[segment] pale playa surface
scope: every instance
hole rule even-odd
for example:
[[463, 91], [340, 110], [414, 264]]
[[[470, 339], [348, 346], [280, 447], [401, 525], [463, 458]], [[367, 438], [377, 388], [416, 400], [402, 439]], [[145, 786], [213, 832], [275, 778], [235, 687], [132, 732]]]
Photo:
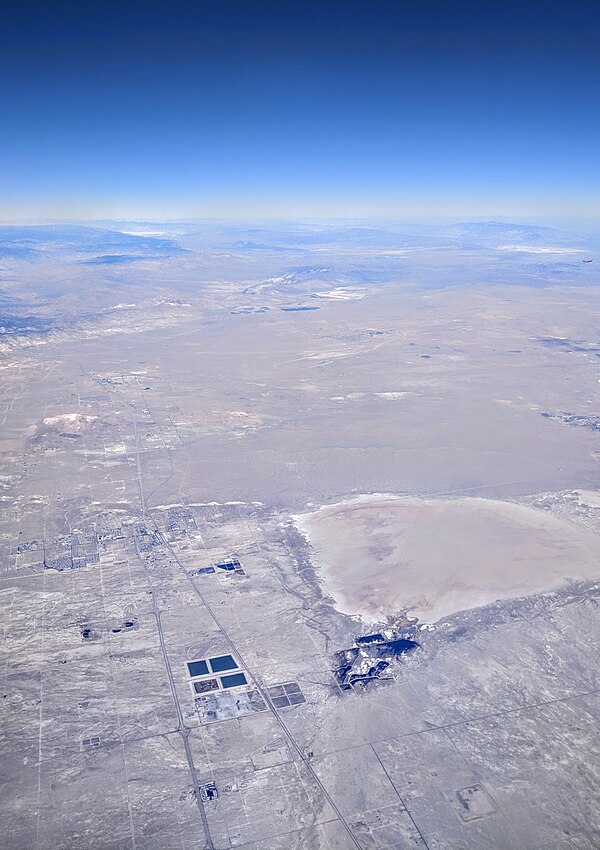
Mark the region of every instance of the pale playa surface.
[[398, 612], [410, 611], [425, 622], [434, 622], [448, 614], [507, 598], [523, 596], [559, 587], [568, 579], [587, 579], [599, 576], [600, 537], [592, 532], [534, 509], [511, 503], [478, 498], [440, 499], [397, 498], [392, 496], [369, 496], [295, 516], [295, 521], [315, 550], [314, 562], [321, 571], [325, 586], [342, 611], [376, 621]]

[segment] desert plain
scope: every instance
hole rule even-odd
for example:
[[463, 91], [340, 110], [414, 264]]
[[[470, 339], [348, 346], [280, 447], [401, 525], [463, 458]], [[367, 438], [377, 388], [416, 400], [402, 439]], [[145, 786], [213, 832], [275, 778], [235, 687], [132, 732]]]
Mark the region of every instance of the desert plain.
[[412, 223], [110, 222], [4, 228], [0, 231], [0, 455], [0, 601], [3, 625], [1, 722], [3, 846], [15, 850], [592, 850], [600, 846], [600, 559], [600, 298], [594, 237], [533, 224], [476, 221], [424, 226]]

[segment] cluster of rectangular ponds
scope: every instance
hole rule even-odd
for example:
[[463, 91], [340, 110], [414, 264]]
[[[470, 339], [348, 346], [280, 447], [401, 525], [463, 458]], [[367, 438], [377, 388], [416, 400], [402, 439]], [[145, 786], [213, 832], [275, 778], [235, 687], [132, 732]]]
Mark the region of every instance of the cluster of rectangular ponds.
[[189, 574], [191, 576], [198, 576], [218, 573], [219, 571], [223, 571], [227, 573], [234, 573], [240, 575], [245, 575], [245, 572], [238, 558], [230, 558], [230, 559], [211, 565], [192, 570]]
[[188, 671], [195, 693], [200, 694], [215, 690], [233, 688], [248, 684], [247, 676], [239, 667], [232, 655], [228, 654], [187, 662]]

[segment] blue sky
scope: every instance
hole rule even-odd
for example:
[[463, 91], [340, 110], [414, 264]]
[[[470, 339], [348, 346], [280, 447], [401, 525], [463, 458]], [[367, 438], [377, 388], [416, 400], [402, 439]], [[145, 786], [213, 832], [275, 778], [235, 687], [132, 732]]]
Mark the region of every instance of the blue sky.
[[600, 219], [600, 11], [596, 3], [508, 2], [319, 2], [152, 2], [32, 2], [3, 3], [0, 15], [1, 51], [0, 218], [71, 217], [140, 217], [149, 218], [283, 216], [567, 216]]

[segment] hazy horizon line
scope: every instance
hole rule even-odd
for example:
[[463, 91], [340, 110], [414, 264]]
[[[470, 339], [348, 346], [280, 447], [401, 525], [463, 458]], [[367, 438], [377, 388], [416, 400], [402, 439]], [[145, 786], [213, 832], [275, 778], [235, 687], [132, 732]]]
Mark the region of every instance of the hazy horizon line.
[[412, 215], [372, 214], [340, 216], [334, 215], [277, 216], [273, 215], [257, 216], [231, 216], [227, 215], [207, 216], [49, 216], [0, 217], [0, 226], [42, 226], [56, 224], [95, 224], [110, 223], [169, 224], [178, 225], [204, 223], [202, 224], [237, 224], [241, 225], [300, 224], [313, 225], [337, 223], [402, 224], [419, 223], [440, 224], [451, 223], [464, 223], [541, 224], [560, 223], [581, 226], [600, 226], [600, 215], [596, 218], [567, 215], [550, 215], [496, 214], [480, 215], [466, 214], [440, 215], [416, 214]]

